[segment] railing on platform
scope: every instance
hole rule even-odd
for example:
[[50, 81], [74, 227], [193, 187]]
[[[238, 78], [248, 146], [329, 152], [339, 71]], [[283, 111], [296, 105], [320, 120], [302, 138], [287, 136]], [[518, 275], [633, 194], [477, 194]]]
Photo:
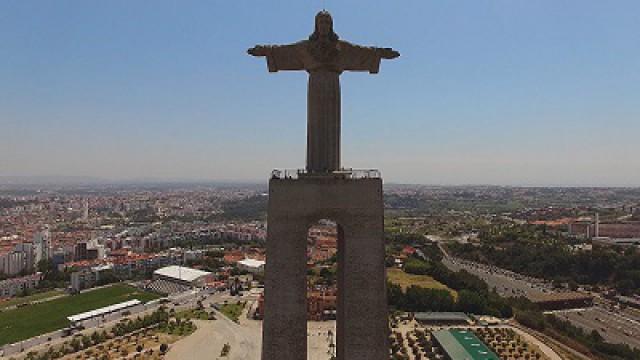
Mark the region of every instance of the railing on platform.
[[381, 172], [377, 169], [350, 169], [343, 169], [331, 172], [324, 173], [320, 172], [309, 172], [305, 169], [274, 169], [271, 174], [271, 179], [294, 179], [314, 177], [329, 177], [351, 179], [358, 179], [381, 178]]

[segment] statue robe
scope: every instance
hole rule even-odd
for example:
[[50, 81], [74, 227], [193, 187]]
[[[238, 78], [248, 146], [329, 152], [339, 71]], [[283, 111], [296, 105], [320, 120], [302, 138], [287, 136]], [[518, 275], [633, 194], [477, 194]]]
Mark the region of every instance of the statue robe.
[[368, 71], [372, 73], [378, 73], [381, 58], [376, 48], [355, 45], [339, 40], [328, 51], [315, 47], [315, 40], [306, 40], [294, 44], [278, 46], [270, 46], [267, 57], [267, 64], [270, 72], [293, 70], [305, 70], [309, 73], [307, 115], [307, 161], [306, 170], [311, 173], [329, 173], [340, 169], [341, 106], [341, 101], [339, 77], [343, 71]]

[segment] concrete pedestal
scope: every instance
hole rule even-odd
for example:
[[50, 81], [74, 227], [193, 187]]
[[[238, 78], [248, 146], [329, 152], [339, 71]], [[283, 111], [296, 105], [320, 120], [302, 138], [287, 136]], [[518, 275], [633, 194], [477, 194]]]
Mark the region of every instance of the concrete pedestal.
[[384, 251], [382, 179], [376, 178], [354, 179], [336, 177], [328, 175], [295, 179], [271, 179], [269, 186], [267, 257], [265, 275], [265, 291], [262, 360], [307, 360], [306, 250], [308, 229], [320, 219], [334, 220], [338, 225], [338, 315], [336, 340], [338, 360], [388, 360], [388, 332]]

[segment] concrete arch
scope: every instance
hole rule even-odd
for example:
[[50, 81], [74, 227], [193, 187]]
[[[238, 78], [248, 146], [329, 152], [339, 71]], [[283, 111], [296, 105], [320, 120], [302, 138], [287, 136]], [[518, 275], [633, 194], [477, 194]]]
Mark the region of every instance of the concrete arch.
[[338, 282], [337, 358], [341, 360], [382, 360], [388, 357], [387, 338], [388, 334], [384, 253], [382, 185], [381, 179], [302, 178], [298, 179], [271, 179], [270, 184], [270, 195], [268, 209], [268, 222], [267, 259], [265, 279], [265, 316], [263, 326], [263, 360], [307, 360], [306, 309], [306, 235], [310, 226], [321, 219], [333, 219], [342, 230], [343, 241], [339, 242], [338, 259], [340, 272]]

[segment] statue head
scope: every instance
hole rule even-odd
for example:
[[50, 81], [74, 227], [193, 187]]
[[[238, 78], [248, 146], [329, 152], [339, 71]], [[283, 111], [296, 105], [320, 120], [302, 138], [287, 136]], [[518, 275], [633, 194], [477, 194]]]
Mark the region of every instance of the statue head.
[[333, 21], [330, 13], [325, 10], [321, 10], [315, 17], [315, 28], [314, 33], [310, 35], [309, 40], [315, 40], [324, 39], [332, 41], [337, 41], [339, 38], [337, 34], [333, 30]]

